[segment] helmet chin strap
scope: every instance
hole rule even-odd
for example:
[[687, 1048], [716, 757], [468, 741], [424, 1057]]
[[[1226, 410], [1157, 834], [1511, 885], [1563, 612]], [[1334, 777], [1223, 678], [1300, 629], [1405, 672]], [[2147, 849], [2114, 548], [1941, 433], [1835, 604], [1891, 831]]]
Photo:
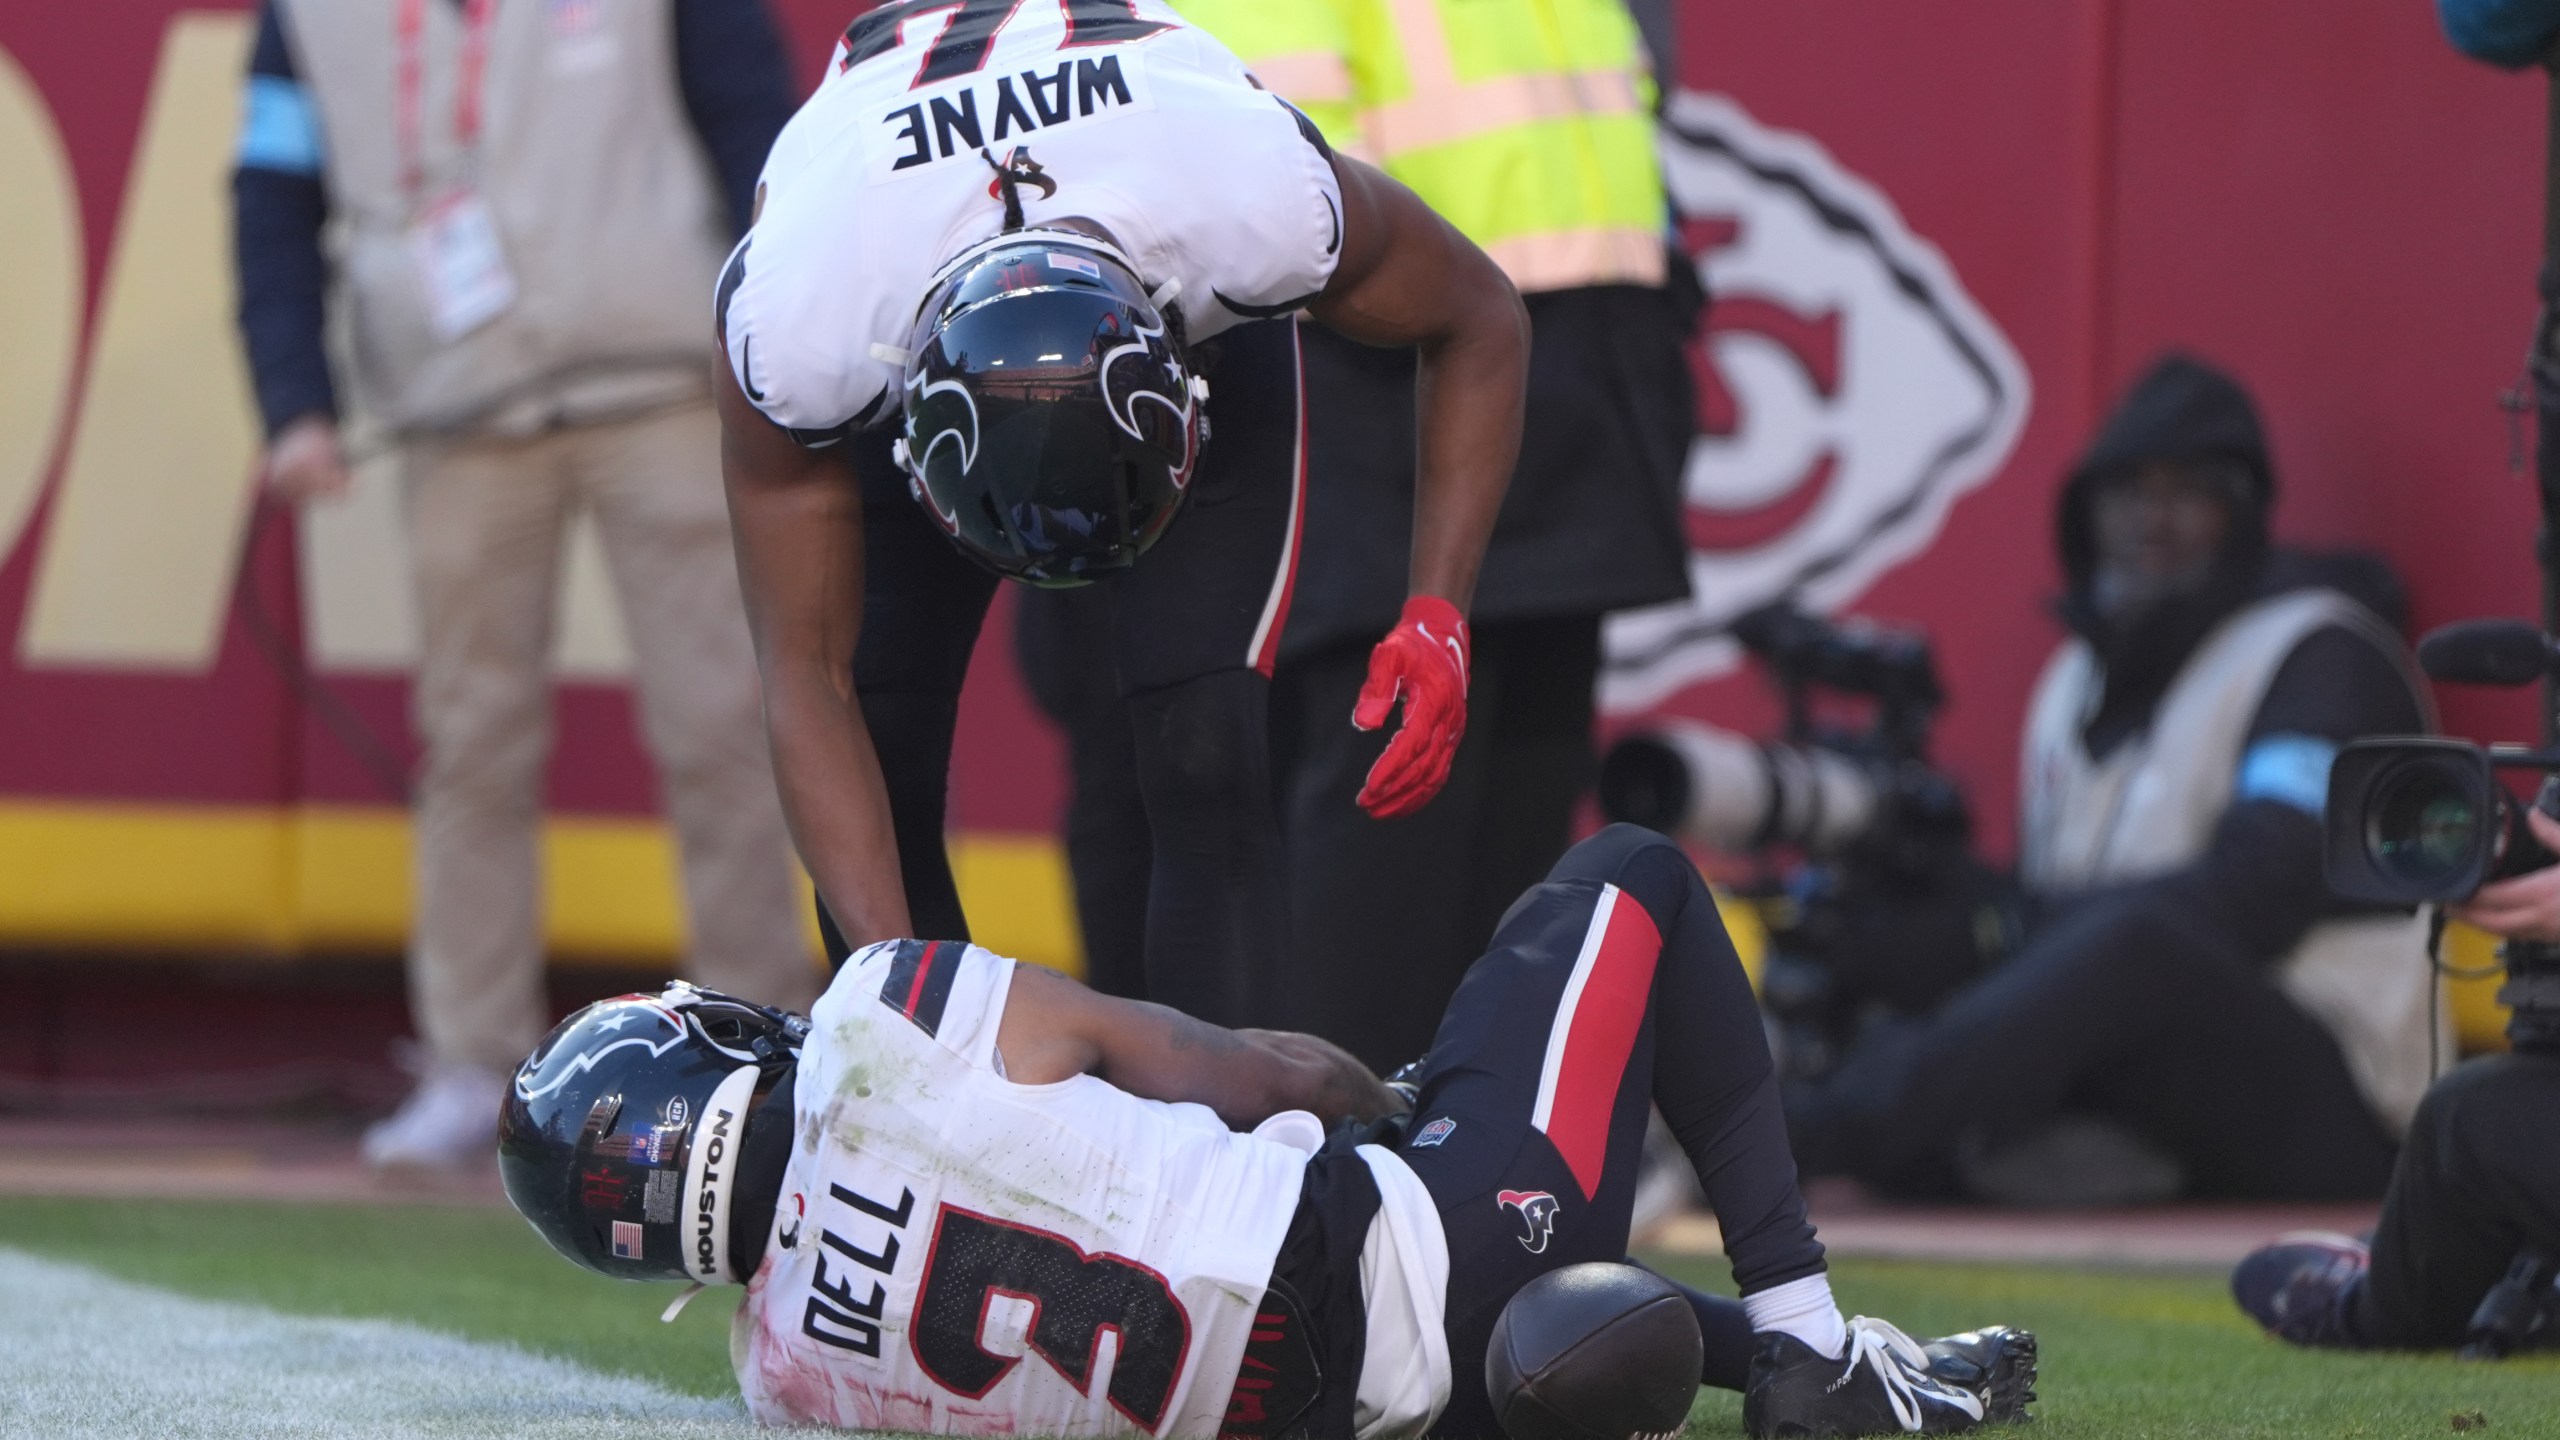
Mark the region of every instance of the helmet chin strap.
[[701, 1281], [695, 1281], [686, 1285], [660, 1315], [660, 1323], [673, 1323], [694, 1297], [703, 1292], [706, 1287]]

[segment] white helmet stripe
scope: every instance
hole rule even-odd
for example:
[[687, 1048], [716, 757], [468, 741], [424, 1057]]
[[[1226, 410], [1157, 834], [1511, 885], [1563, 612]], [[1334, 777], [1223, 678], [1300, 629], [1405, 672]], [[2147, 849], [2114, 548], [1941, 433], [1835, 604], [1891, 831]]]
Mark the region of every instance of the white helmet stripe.
[[734, 1071], [719, 1083], [694, 1120], [685, 1162], [684, 1207], [678, 1217], [679, 1249], [686, 1270], [695, 1280], [706, 1284], [737, 1283], [730, 1272], [729, 1227], [738, 1158], [759, 1069], [750, 1065]]

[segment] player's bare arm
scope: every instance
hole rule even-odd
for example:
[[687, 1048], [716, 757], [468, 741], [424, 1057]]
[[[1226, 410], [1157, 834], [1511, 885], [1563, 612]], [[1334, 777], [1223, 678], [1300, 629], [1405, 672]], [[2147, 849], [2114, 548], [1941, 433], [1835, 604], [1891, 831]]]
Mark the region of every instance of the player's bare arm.
[[723, 435], [722, 467], [745, 606], [762, 682], [764, 715], [783, 809], [800, 856], [842, 933], [853, 946], [904, 935], [910, 930], [885, 785], [852, 685], [851, 660], [862, 617], [863, 529], [859, 495], [849, 468], [831, 452], [807, 450], [748, 403], [723, 352], [713, 365]]
[[1410, 592], [1443, 598], [1465, 612], [1516, 461], [1530, 342], [1528, 317], [1513, 286], [1495, 262], [1401, 183], [1366, 163], [1336, 155], [1332, 161], [1343, 199], [1343, 248], [1333, 276], [1309, 312], [1332, 329], [1368, 345], [1417, 348], [1418, 458]]
[[1022, 1084], [1048, 1084], [1088, 1072], [1143, 1098], [1204, 1104], [1235, 1128], [1249, 1128], [1284, 1110], [1306, 1110], [1329, 1122], [1347, 1116], [1370, 1121], [1402, 1110], [1405, 1103], [1354, 1057], [1317, 1037], [1286, 1032], [1224, 1029], [1163, 1006], [1103, 996], [1070, 979], [1029, 965], [1016, 966], [997, 1039], [1008, 1077]]
[[1364, 344], [1415, 347], [1418, 359], [1415, 393], [1417, 442], [1414, 528], [1407, 601], [1397, 624], [1372, 653], [1369, 674], [1351, 718], [1360, 729], [1379, 729], [1401, 703], [1403, 722], [1370, 771], [1357, 802], [1372, 816], [1387, 820], [1416, 811], [1438, 792], [1465, 731], [1469, 639], [1464, 615], [1517, 457], [1530, 338], [1526, 314], [1510, 281], [1492, 260], [1403, 185], [1370, 166], [1337, 155], [1330, 158], [1342, 199], [1342, 251], [1329, 282], [1310, 310], [1323, 323]]

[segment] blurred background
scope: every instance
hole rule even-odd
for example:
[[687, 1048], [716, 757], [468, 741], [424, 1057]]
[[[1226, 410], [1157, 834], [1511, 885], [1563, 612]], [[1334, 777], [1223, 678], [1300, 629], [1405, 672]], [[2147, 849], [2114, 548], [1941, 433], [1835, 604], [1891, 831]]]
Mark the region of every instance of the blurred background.
[[[2534, 613], [2530, 449], [2499, 397], [2518, 385], [2533, 316], [2543, 81], [2470, 64], [2445, 46], [2425, 3], [2360, 4], [2352, 17], [2276, 0], [1978, 0], [1962, 6], [1684, 0], [1662, 156], [1682, 242], [1715, 300], [1688, 352], [1700, 419], [1684, 482], [1694, 601], [1612, 620], [1600, 697], [1606, 734], [1678, 714], [1762, 735], [1781, 712], [1723, 626], [1780, 594], [1928, 632], [1947, 694], [1932, 756], [1965, 787], [1988, 856], [2013, 852], [2018, 734], [2030, 684], [2058, 637], [2053, 507], [2064, 474], [2119, 392], [2165, 348], [2189, 349], [2244, 378], [2265, 415], [2281, 483], [2277, 540], [2380, 553], [2408, 585], [2415, 633], [2458, 616]], [[23, 1109], [211, 1101], [373, 1109], [402, 1088], [384, 1047], [406, 1028], [397, 955], [409, 923], [408, 684], [415, 633], [393, 486], [361, 464], [353, 497], [291, 518], [255, 505], [260, 433], [234, 323], [229, 186], [253, 14], [241, 4], [122, 3], [0, 8], [0, 846], [0, 1104]], [[612, 992], [666, 970], [683, 945], [675, 866], [628, 693], [629, 653], [592, 536], [574, 542], [560, 620], [558, 725], [544, 840], [555, 1001]], [[951, 854], [979, 942], [1073, 972], [1082, 960], [1061, 843], [1064, 751], [1018, 679], [1006, 594], [970, 674], [952, 783]], [[2488, 740], [2534, 733], [2527, 694], [2452, 689], [2440, 695], [2446, 731]], [[848, 14], [843, 4], [773, 0], [797, 82], [812, 84]]]

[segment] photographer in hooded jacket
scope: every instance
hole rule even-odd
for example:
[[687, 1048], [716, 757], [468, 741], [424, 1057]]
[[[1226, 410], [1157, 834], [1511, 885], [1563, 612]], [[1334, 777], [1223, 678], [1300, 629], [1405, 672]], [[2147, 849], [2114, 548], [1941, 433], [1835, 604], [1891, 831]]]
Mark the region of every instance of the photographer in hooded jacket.
[[2344, 1198], [2380, 1194], [2402, 1130], [2430, 1078], [2430, 1008], [2422, 923], [2406, 910], [2359, 910], [2339, 902], [2323, 880], [2321, 819], [2331, 758], [2350, 738], [2428, 728], [2427, 705], [2398, 640], [2398, 586], [2375, 562], [2274, 550], [2267, 533], [2275, 479], [2254, 404], [2235, 380], [2189, 357], [2168, 356], [2136, 384], [2067, 481], [2057, 519], [2068, 591], [2059, 609], [2072, 633], [2051, 660], [2030, 704], [2022, 747], [2020, 875], [2034, 913], [2017, 953], [1921, 1013], [1873, 1023], [1828, 1075], [1789, 1094], [1790, 1126], [1807, 1172], [1851, 1171], [1882, 1189], [2023, 1203], [2120, 1202], [2185, 1194], [2238, 1198]]

